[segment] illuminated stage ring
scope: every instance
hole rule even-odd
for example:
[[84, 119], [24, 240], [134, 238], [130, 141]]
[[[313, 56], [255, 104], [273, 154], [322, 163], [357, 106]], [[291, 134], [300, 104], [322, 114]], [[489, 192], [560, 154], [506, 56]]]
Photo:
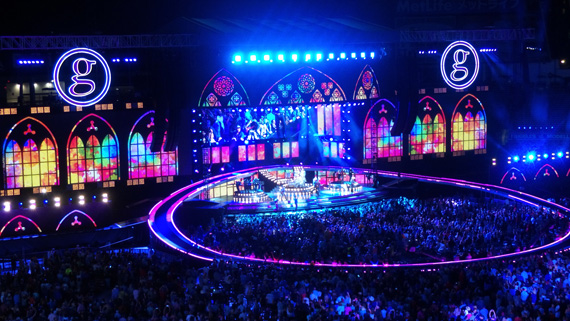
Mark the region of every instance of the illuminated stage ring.
[[[455, 41], [447, 47], [442, 55], [440, 63], [440, 68], [442, 76], [445, 82], [451, 87], [455, 89], [464, 89], [470, 86], [476, 80], [479, 70], [480, 63], [478, 55], [476, 49], [469, 43], [465, 41]], [[475, 66], [473, 74], [467, 82], [463, 83], [456, 83], [448, 77], [446, 70], [445, 63], [447, 56], [451, 51], [451, 50], [459, 46], [463, 46], [467, 48], [473, 54], [475, 62]], [[458, 63], [458, 61], [455, 62]]]
[[[197, 195], [202, 192], [205, 186], [215, 181], [221, 182], [233, 178], [237, 175], [247, 176], [259, 171], [263, 171], [267, 169], [278, 169], [280, 166], [267, 166], [246, 169], [219, 175], [208, 180], [208, 184], [203, 181], [193, 183], [174, 192], [154, 206], [149, 213], [148, 224], [151, 232], [164, 244], [177, 251], [201, 260], [211, 261], [215, 259], [234, 260], [263, 264], [278, 264], [294, 266], [311, 266], [335, 268], [395, 268], [406, 267], [431, 268], [501, 259], [514, 259], [526, 254], [538, 254], [544, 251], [557, 248], [570, 240], [570, 229], [566, 230], [565, 234], [557, 238], [554, 242], [516, 252], [501, 254], [493, 256], [460, 260], [436, 261], [420, 263], [349, 264], [337, 263], [319, 263], [279, 260], [251, 257], [220, 252], [197, 243], [182, 232], [178, 227], [173, 219], [174, 213], [184, 200]], [[382, 171], [376, 171], [375, 173], [382, 176], [398, 179], [404, 178], [415, 179], [419, 181], [469, 189], [501, 196], [514, 201], [521, 202], [536, 208], [543, 206], [559, 211], [561, 215], [568, 215], [570, 209], [555, 203], [522, 192], [509, 189], [504, 187], [449, 178], [437, 177]], [[338, 170], [342, 167], [328, 166], [303, 166], [307, 170]], [[354, 168], [355, 173], [368, 174], [371, 170]]]
[[[111, 74], [109, 66], [104, 58], [97, 52], [91, 49], [85, 48], [76, 48], [66, 52], [58, 59], [53, 72], [53, 79], [54, 85], [58, 93], [64, 100], [70, 104], [83, 107], [93, 105], [100, 101], [107, 93], [110, 87], [111, 79]], [[75, 55], [90, 55], [100, 62], [105, 72], [105, 82], [103, 88], [97, 96], [89, 100], [83, 101], [75, 99], [66, 93], [66, 91], [62, 88], [59, 80], [59, 76], [62, 65], [66, 60]], [[75, 76], [78, 76], [77, 72]]]

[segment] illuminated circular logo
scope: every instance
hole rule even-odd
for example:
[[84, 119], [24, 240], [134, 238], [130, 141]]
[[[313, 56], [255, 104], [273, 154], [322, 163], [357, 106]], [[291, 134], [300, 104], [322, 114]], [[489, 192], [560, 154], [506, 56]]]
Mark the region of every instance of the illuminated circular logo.
[[470, 86], [475, 80], [479, 71], [479, 58], [477, 52], [473, 46], [467, 42], [463, 41], [457, 41], [450, 44], [445, 50], [441, 58], [440, 67], [443, 78], [449, 86], [455, 89], [464, 89]]
[[103, 57], [95, 51], [87, 48], [75, 48], [65, 53], [58, 59], [53, 72], [53, 79], [54, 85], [60, 97], [70, 104], [78, 106], [89, 106], [97, 103], [106, 95], [109, 89], [111, 81], [111, 74], [109, 66]]

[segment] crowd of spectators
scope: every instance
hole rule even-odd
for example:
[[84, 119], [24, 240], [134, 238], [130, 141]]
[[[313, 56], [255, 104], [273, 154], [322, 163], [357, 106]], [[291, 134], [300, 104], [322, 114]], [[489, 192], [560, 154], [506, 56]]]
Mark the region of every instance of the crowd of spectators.
[[570, 254], [564, 251], [505, 261], [498, 260], [429, 269], [341, 269], [248, 264], [229, 261], [214, 261], [205, 266], [199, 267], [187, 258], [159, 252], [153, 253], [115, 252], [78, 248], [70, 250], [53, 251], [42, 257], [20, 262], [14, 271], [4, 271], [0, 277], [0, 320], [113, 320], [117, 321], [136, 320], [240, 320], [503, 320], [570, 320]]
[[425, 200], [409, 199], [401, 197], [356, 206], [264, 215], [243, 215], [227, 216], [207, 227], [191, 227], [192, 238], [206, 246], [222, 252], [242, 256], [301, 262], [366, 264], [400, 263], [466, 259], [515, 252], [550, 243], [568, 230], [568, 220], [557, 212], [544, 208], [537, 208], [512, 202], [496, 200], [491, 201], [460, 198], [438, 198]]

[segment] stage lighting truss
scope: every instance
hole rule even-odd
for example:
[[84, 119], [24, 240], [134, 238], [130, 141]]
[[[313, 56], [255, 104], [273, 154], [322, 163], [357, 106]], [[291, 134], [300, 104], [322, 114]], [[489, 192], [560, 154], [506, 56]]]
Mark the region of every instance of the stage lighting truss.
[[[331, 52], [325, 53], [321, 51], [312, 51], [302, 52], [296, 51], [287, 53], [285, 52], [254, 52], [246, 53], [240, 52], [233, 54], [231, 61], [232, 64], [256, 64], [279, 63], [297, 63], [304, 62], [311, 63], [315, 62], [336, 61], [372, 60], [381, 58], [387, 55], [385, 48], [379, 48], [378, 50], [356, 51], [344, 52]], [[434, 54], [438, 52], [435, 50], [429, 50], [429, 54]]]

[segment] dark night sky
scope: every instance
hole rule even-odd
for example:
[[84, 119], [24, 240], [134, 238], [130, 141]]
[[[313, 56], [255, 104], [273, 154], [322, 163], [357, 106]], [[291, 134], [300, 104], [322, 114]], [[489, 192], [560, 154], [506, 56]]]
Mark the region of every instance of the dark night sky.
[[189, 1], [123, 0], [107, 1], [83, 0], [34, 2], [32, 7], [16, 1], [8, 1], [0, 11], [0, 33], [5, 36], [12, 35], [119, 34], [146, 34], [164, 31], [167, 26], [178, 18], [241, 18], [268, 19], [304, 17], [357, 17], [367, 20], [387, 22], [388, 10], [383, 10], [382, 1], [219, 1]]

